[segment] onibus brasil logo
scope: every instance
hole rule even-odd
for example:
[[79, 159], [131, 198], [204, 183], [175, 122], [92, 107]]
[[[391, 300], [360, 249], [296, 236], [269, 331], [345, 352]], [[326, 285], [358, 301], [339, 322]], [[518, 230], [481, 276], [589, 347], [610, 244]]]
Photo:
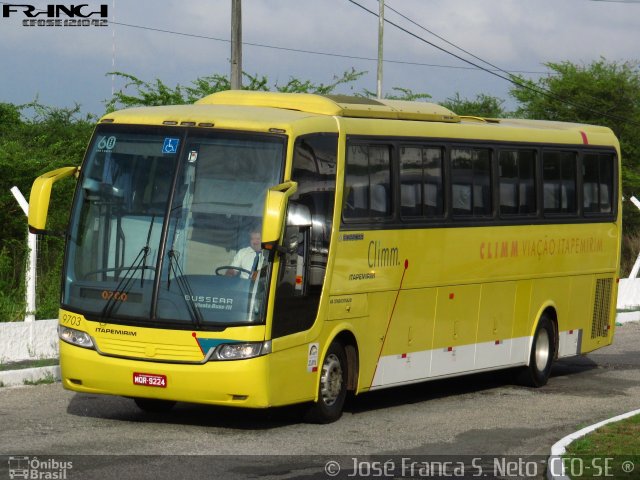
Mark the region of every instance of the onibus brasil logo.
[[40, 459], [38, 457], [18, 456], [10, 456], [8, 460], [9, 474], [9, 479], [58, 480], [66, 480], [68, 478], [68, 472], [73, 468], [72, 461], [60, 461], [52, 458]]

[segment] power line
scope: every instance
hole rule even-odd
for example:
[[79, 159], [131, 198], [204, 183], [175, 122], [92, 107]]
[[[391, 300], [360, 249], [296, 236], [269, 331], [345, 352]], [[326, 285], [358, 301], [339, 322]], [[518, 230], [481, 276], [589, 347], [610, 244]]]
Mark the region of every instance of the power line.
[[[366, 61], [377, 61], [377, 58], [367, 57], [329, 52], [316, 51], [258, 43], [246, 42], [242, 42], [243, 45], [249, 46], [290, 52], [332, 57]], [[108, 22], [113, 25], [117, 25], [129, 28], [145, 30], [187, 37], [214, 41], [228, 43], [232, 42], [228, 39], [183, 32], [127, 23], [111, 21]], [[445, 65], [396, 60], [385, 59], [384, 62], [394, 64], [440, 68], [466, 70], [475, 70], [478, 68], [473, 67]], [[544, 71], [513, 70], [505, 73], [514, 73], [538, 75], [552, 74], [554, 72]], [[12, 5], [6, 2], [0, 2], [0, 5]], [[46, 12], [46, 10], [36, 10], [42, 12]], [[504, 70], [498, 69], [504, 72]]]
[[[377, 61], [376, 58], [328, 52], [309, 50], [243, 41], [242, 44], [248, 46], [300, 53], [349, 59], [368, 61]], [[203, 35], [193, 34], [157, 28], [119, 22], [109, 22], [113, 24], [126, 27], [182, 36], [221, 42], [230, 43], [230, 40], [226, 39]], [[420, 66], [439, 68], [470, 70], [477, 70], [473, 67], [445, 65], [416, 62], [384, 59], [386, 63]], [[514, 70], [509, 73], [536, 74], [542, 75], [551, 73], [547, 71], [536, 71]]]
[[[409, 17], [394, 9], [387, 4], [387, 8], [414, 25], [427, 32], [455, 48], [492, 67], [496, 70], [506, 74], [511, 75], [511, 73], [485, 60], [462, 48], [414, 21]], [[607, 106], [602, 103], [600, 98], [588, 94], [584, 94], [605, 108]], [[615, 2], [620, 0], [590, 0], [592, 1]], [[632, 3], [640, 3], [640, 0], [633, 0]], [[549, 73], [549, 75], [555, 74], [556, 72]]]
[[[496, 72], [462, 57], [424, 38], [385, 18], [385, 22], [386, 22], [420, 41], [429, 45], [451, 56], [480, 70], [482, 70], [509, 82], [517, 84], [517, 82], [509, 77], [505, 77]], [[346, 0], [374, 16], [378, 17], [378, 14], [353, 0]]]
[[[588, 106], [576, 103], [558, 96], [546, 88], [542, 87], [528, 85], [517, 80], [510, 75], [506, 76], [482, 66], [456, 54], [424, 38], [385, 18], [385, 22], [391, 25], [422, 42], [427, 44], [463, 62], [475, 67], [521, 88], [531, 91], [531, 92], [551, 98], [569, 106], [610, 119], [640, 126], [640, 123], [627, 118], [621, 117], [596, 110]], [[378, 17], [377, 13], [367, 8], [353, 0], [346, 0], [372, 15]]]
[[[481, 58], [451, 42], [445, 38], [437, 34], [423, 26], [419, 24], [387, 4], [387, 8], [419, 28], [430, 34], [443, 41], [447, 44], [486, 64], [490, 66], [494, 69], [501, 72], [505, 73], [510, 74], [510, 73], [495, 65]], [[516, 73], [522, 73], [521, 71]]]

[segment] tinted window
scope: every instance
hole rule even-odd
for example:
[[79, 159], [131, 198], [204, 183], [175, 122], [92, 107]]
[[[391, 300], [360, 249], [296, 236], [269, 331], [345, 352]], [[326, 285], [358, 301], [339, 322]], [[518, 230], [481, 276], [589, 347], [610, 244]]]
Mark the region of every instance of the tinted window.
[[386, 217], [390, 216], [392, 211], [391, 199], [390, 168], [390, 147], [386, 145], [349, 145], [347, 152], [346, 180], [344, 214], [344, 218], [353, 220]]
[[613, 206], [613, 180], [614, 176], [613, 163], [614, 157], [609, 154], [585, 154], [583, 158], [583, 205], [585, 213], [611, 213]]
[[575, 213], [577, 208], [576, 195], [576, 189], [577, 157], [575, 152], [545, 152], [543, 155], [543, 187], [544, 209], [544, 213]]
[[451, 152], [452, 207], [454, 216], [487, 216], [492, 214], [491, 197], [491, 157], [489, 149], [473, 148], [454, 148]]
[[437, 217], [443, 215], [443, 183], [442, 168], [443, 156], [441, 148], [430, 148], [414, 146], [410, 147], [402, 147], [400, 151], [401, 215], [405, 217]]
[[535, 152], [524, 150], [512, 150], [510, 151], [501, 151], [499, 155], [499, 183], [500, 215], [530, 215], [536, 213], [535, 176]]
[[330, 243], [334, 205], [337, 146], [337, 134], [315, 134], [298, 138], [294, 145], [293, 168], [291, 178], [298, 183], [298, 189], [290, 200], [290, 205], [304, 206], [311, 215], [311, 228], [295, 228], [288, 225], [285, 229], [285, 236], [289, 239], [295, 235], [297, 247], [294, 251], [282, 252], [276, 295], [272, 331], [272, 337], [274, 338], [309, 329], [315, 321], [326, 270]]

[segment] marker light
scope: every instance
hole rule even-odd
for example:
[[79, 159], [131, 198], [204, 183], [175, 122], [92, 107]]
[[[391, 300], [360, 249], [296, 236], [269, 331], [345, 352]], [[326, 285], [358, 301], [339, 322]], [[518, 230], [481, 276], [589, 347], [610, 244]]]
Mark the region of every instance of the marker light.
[[213, 358], [219, 360], [234, 360], [247, 359], [271, 353], [271, 341], [265, 341], [267, 342], [253, 343], [245, 343], [223, 344], [217, 348]]
[[59, 338], [64, 341], [73, 345], [79, 346], [85, 348], [94, 349], [94, 344], [89, 334], [78, 330], [59, 325], [58, 330]]

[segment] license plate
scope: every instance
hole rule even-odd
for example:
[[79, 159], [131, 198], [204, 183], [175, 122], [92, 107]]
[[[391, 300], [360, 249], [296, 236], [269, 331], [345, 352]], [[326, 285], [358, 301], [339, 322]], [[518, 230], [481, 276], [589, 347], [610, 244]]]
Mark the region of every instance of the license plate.
[[151, 374], [143, 373], [133, 373], [133, 384], [135, 385], [155, 387], [166, 388], [167, 386], [167, 377], [164, 375]]

